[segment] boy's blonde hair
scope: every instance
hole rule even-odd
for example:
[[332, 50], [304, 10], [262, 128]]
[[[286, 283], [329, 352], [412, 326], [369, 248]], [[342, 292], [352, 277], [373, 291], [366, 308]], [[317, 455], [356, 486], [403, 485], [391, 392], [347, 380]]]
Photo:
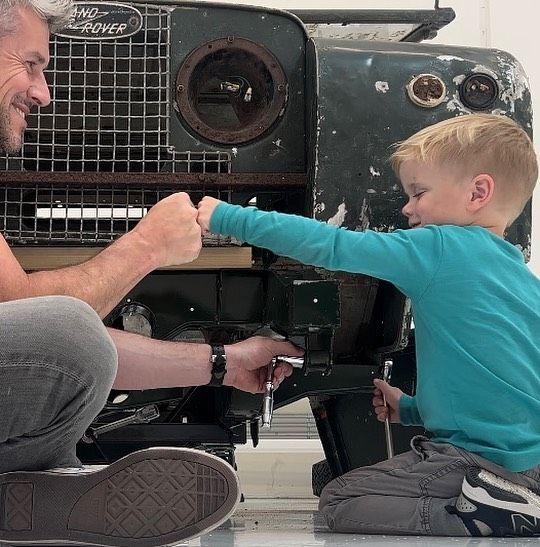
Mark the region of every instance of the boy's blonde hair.
[[492, 176], [496, 184], [495, 195], [499, 202], [512, 209], [512, 221], [517, 218], [532, 195], [538, 176], [538, 165], [533, 145], [527, 134], [516, 122], [505, 116], [490, 114], [468, 114], [449, 119], [424, 128], [407, 139], [395, 145], [390, 160], [393, 169], [398, 176], [402, 163], [411, 160], [448, 167], [464, 174], [474, 175], [485, 173]]

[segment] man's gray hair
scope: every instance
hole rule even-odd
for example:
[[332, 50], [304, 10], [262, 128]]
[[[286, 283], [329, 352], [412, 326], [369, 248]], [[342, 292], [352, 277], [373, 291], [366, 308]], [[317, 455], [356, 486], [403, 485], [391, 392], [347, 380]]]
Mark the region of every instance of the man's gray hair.
[[0, 0], [0, 38], [10, 34], [17, 30], [18, 18], [18, 9], [28, 8], [35, 12], [40, 18], [47, 22], [50, 30], [52, 32], [64, 27], [69, 23], [74, 13], [74, 6], [72, 0]]

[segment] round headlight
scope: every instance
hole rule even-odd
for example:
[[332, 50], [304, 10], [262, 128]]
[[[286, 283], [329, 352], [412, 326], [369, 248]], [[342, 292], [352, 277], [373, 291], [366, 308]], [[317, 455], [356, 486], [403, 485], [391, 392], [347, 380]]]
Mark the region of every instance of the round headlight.
[[479, 73], [475, 73], [466, 77], [461, 84], [459, 90], [461, 100], [464, 106], [472, 110], [489, 110], [493, 105], [498, 95], [498, 85], [494, 78], [487, 74]]
[[197, 134], [211, 142], [223, 144], [242, 144], [257, 138], [270, 128], [283, 113], [287, 98], [287, 82], [283, 71], [278, 61], [271, 52], [262, 46], [246, 39], [231, 36], [207, 42], [191, 52], [180, 68], [176, 80], [176, 101], [179, 113], [187, 125]]

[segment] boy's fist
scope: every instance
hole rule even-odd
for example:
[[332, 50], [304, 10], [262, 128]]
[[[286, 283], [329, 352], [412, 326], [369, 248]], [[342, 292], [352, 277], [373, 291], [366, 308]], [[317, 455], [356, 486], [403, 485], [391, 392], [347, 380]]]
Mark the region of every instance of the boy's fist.
[[210, 220], [214, 210], [222, 201], [212, 197], [204, 196], [197, 206], [198, 210], [197, 221], [201, 228], [204, 233], [209, 231]]
[[[377, 420], [383, 422], [384, 422], [388, 416], [391, 423], [400, 423], [399, 408], [399, 401], [403, 393], [399, 388], [391, 386], [386, 382], [380, 379], [374, 379], [375, 388], [373, 393], [374, 395], [372, 401], [376, 415]], [[384, 399], [386, 399], [386, 406], [384, 403]]]

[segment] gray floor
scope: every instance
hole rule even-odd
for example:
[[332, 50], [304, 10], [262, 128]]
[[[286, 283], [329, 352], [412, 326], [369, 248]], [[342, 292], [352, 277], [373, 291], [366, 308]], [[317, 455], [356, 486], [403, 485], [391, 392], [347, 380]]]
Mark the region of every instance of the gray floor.
[[399, 547], [419, 546], [456, 547], [466, 546], [475, 547], [495, 547], [500, 545], [506, 547], [540, 547], [540, 538], [530, 539], [446, 538], [398, 536], [376, 536], [337, 534], [329, 532], [316, 513], [317, 500], [281, 499], [255, 499], [241, 503], [233, 517], [218, 529], [200, 538], [192, 540], [184, 545], [206, 547], [289, 547], [294, 544], [309, 547], [343, 547], [355, 544]]

